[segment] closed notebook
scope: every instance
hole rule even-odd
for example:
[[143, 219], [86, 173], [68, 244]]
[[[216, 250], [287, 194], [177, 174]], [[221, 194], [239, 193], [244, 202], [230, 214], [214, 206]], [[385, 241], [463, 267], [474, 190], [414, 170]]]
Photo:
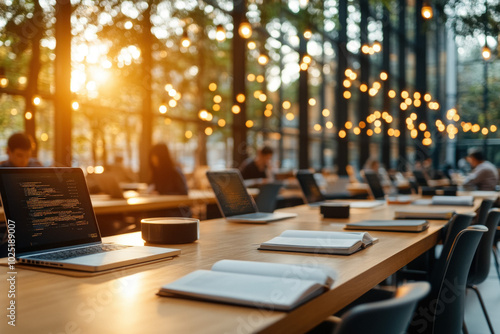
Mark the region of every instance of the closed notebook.
[[283, 232], [280, 236], [276, 237], [261, 244], [259, 250], [266, 250], [287, 251], [326, 254], [333, 254], [348, 255], [360, 250], [378, 241], [378, 239], [374, 238], [367, 233], [355, 232], [342, 232], [320, 231], [288, 230]]
[[399, 210], [395, 212], [395, 219], [421, 219], [442, 220], [449, 220], [455, 214], [455, 210]]
[[215, 263], [210, 270], [197, 270], [173, 282], [163, 286], [158, 293], [160, 296], [192, 298], [209, 301], [220, 302], [274, 310], [288, 311], [330, 289], [336, 275], [332, 269], [322, 266], [309, 264], [299, 265], [260, 262], [228, 260], [222, 260]]
[[435, 205], [448, 205], [467, 206], [473, 206], [474, 202], [474, 197], [472, 196], [433, 196], [432, 199], [432, 204]]
[[423, 231], [427, 229], [429, 224], [426, 220], [366, 220], [358, 222], [346, 224], [345, 229], [370, 230], [391, 231], [402, 232], [419, 232]]
[[432, 199], [423, 199], [417, 200], [412, 203], [415, 205], [434, 205], [455, 206], [474, 206], [474, 196], [433, 196]]

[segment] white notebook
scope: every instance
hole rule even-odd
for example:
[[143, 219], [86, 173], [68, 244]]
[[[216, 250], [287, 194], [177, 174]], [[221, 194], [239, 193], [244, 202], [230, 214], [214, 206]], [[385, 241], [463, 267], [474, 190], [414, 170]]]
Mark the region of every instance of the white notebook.
[[297, 265], [261, 262], [228, 260], [222, 260], [215, 263], [210, 270], [197, 270], [173, 282], [163, 286], [158, 294], [162, 296], [191, 298], [219, 302], [284, 311], [290, 310], [301, 304], [330, 289], [336, 274], [331, 268], [315, 265]]
[[472, 196], [433, 196], [432, 199], [432, 204], [435, 205], [449, 205], [468, 206], [473, 206], [474, 204], [474, 197]]
[[431, 205], [458, 206], [474, 206], [474, 196], [433, 196], [432, 199], [423, 199], [417, 200], [412, 203], [415, 205]]
[[345, 229], [370, 230], [388, 231], [403, 232], [420, 232], [426, 230], [430, 224], [425, 220], [364, 220], [358, 222], [350, 223], [346, 224]]
[[452, 210], [428, 210], [399, 210], [395, 211], [395, 219], [428, 219], [445, 220], [449, 220], [456, 212]]
[[334, 254], [349, 255], [370, 245], [378, 241], [378, 239], [374, 238], [366, 232], [344, 232], [322, 231], [288, 230], [283, 232], [280, 236], [274, 238], [261, 244], [259, 249], [264, 250], [290, 251], [301, 252], [325, 254]]

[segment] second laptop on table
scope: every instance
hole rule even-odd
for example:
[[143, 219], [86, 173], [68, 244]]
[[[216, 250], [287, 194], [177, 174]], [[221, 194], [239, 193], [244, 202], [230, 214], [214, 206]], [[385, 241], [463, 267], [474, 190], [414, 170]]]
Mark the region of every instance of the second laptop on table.
[[230, 169], [221, 171], [207, 171], [207, 177], [213, 189], [221, 212], [228, 221], [238, 222], [263, 223], [295, 217], [296, 213], [271, 213], [259, 212], [255, 203], [252, 197], [247, 191], [242, 178], [240, 171], [236, 169]]

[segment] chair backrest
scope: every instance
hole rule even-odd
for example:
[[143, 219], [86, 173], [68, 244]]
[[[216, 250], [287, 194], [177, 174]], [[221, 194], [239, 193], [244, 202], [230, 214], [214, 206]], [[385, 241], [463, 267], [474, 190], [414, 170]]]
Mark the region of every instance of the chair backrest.
[[467, 281], [467, 285], [472, 285], [479, 284], [485, 281], [489, 273], [492, 249], [496, 232], [500, 221], [500, 209], [492, 209], [487, 215], [484, 224], [488, 228], [488, 232], [483, 235], [481, 239], [473, 259]]
[[484, 199], [476, 212], [477, 215], [472, 224], [477, 225], [475, 224], [481, 225], [485, 225], [486, 220], [490, 210], [493, 207], [494, 201], [490, 199]]
[[334, 332], [336, 334], [378, 333], [391, 334], [400, 334], [405, 332], [409, 324], [418, 301], [427, 295], [430, 290], [430, 285], [426, 282], [417, 282], [400, 286], [397, 290], [394, 298], [376, 302], [360, 305], [353, 308], [344, 315], [341, 322]]
[[282, 186], [282, 183], [268, 183], [260, 186], [259, 193], [255, 199], [256, 204], [259, 212], [264, 212], [271, 213], [275, 211], [278, 194]]
[[[443, 268], [434, 268], [442, 274], [434, 276], [431, 282], [431, 293], [427, 299], [426, 305], [420, 305], [419, 310], [426, 310], [428, 317], [423, 316], [416, 321], [428, 320], [420, 324], [427, 332], [443, 334], [452, 334], [461, 332], [464, 318], [465, 291], [467, 278], [472, 260], [478, 245], [481, 238], [488, 230], [485, 226], [479, 225], [470, 226], [458, 233], [448, 254], [441, 254], [447, 257]], [[413, 324], [416, 325], [414, 320]]]
[[442, 231], [442, 239], [443, 247], [440, 258], [439, 257], [438, 261], [442, 262], [441, 265], [443, 265], [446, 260], [446, 257], [449, 252], [458, 233], [470, 226], [475, 216], [475, 213], [466, 213], [464, 214], [455, 214], [443, 228]]

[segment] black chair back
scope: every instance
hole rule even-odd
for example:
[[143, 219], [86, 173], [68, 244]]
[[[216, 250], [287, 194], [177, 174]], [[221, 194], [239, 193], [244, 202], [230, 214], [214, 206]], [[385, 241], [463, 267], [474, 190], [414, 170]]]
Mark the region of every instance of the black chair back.
[[436, 267], [435, 270], [438, 270], [439, 275], [433, 275], [431, 282], [431, 293], [425, 300], [420, 303], [414, 316], [411, 329], [411, 333], [455, 334], [461, 332], [463, 326], [466, 283], [471, 263], [478, 245], [481, 238], [488, 230], [485, 226], [479, 225], [470, 226], [459, 232], [455, 239], [451, 241], [452, 245], [450, 251], [441, 255], [441, 257], [446, 259], [442, 268]]
[[430, 289], [430, 285], [426, 282], [418, 282], [400, 286], [397, 291], [394, 298], [376, 302], [364, 304], [355, 307], [342, 316], [342, 320], [333, 333], [337, 334], [379, 333], [390, 334], [400, 334], [405, 332], [409, 324], [417, 302], [427, 295]]
[[435, 276], [440, 277], [443, 275], [442, 271], [444, 270], [448, 255], [452, 247], [454, 241], [459, 233], [466, 228], [470, 226], [473, 219], [476, 215], [472, 214], [455, 214], [450, 220], [443, 228], [443, 232], [444, 236], [442, 238], [443, 247], [442, 248], [441, 254], [431, 269], [430, 278], [431, 281], [435, 280]]
[[467, 282], [468, 285], [474, 285], [479, 284], [485, 281], [489, 273], [490, 269], [492, 249], [495, 235], [498, 226], [500, 222], [500, 209], [493, 209], [487, 215], [484, 224], [488, 229], [488, 232], [483, 235], [477, 249], [471, 265]]
[[486, 220], [490, 210], [493, 207], [494, 201], [489, 199], [484, 199], [476, 212], [477, 215], [472, 224], [477, 225], [475, 224], [481, 225], [485, 225]]

